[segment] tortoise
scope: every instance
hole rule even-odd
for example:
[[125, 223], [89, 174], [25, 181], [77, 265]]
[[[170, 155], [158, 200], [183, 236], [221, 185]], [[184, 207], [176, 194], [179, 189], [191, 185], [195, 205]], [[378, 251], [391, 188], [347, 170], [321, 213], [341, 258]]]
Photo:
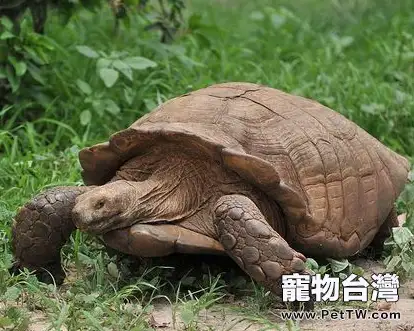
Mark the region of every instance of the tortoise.
[[39, 271], [47, 270], [61, 282], [64, 276], [60, 263], [60, 250], [75, 228], [101, 237], [108, 247], [127, 254], [143, 257], [159, 257], [175, 253], [228, 255], [250, 276], [276, 294], [281, 294], [281, 275], [294, 273], [307, 274], [306, 256], [340, 258], [350, 257], [369, 247], [380, 249], [391, 228], [398, 225], [394, 203], [406, 184], [409, 167], [408, 160], [391, 150], [344, 116], [317, 102], [303, 97], [291, 95], [276, 89], [252, 83], [231, 82], [217, 84], [188, 93], [167, 101], [139, 119], [129, 127], [112, 135], [109, 140], [81, 150], [79, 156], [85, 186], [52, 188], [36, 196], [18, 211], [12, 228], [12, 247], [17, 266]]

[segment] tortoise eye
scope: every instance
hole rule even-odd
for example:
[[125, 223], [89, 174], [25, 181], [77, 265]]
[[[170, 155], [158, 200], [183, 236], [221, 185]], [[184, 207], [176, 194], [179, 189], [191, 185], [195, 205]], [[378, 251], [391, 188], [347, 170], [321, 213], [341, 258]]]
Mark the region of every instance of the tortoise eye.
[[98, 201], [95, 205], [95, 209], [98, 210], [104, 207], [105, 203], [106, 202], [102, 199]]

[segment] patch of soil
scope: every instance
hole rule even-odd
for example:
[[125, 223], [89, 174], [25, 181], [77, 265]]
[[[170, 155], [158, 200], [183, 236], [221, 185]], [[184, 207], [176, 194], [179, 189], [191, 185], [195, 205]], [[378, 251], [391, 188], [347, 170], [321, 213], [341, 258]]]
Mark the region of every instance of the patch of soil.
[[[332, 320], [328, 319], [303, 320], [299, 321], [300, 330], [307, 331], [345, 330], [356, 331], [414, 331], [414, 279], [401, 284], [399, 291], [400, 300], [392, 305], [380, 303], [371, 306], [367, 316], [372, 312], [400, 312], [400, 319], [391, 320], [387, 319], [381, 320], [349, 318]], [[233, 308], [246, 307], [245, 302], [237, 300], [231, 303], [216, 305], [209, 309], [201, 312], [197, 319], [197, 330], [212, 330], [223, 331], [227, 330], [242, 331], [277, 330], [288, 330], [287, 321], [280, 318], [281, 309], [274, 309], [261, 318], [255, 318], [254, 314], [242, 313]], [[154, 304], [154, 310], [148, 314], [148, 321], [155, 330], [173, 331], [178, 330], [185, 330], [179, 310], [174, 312], [170, 304], [163, 301]], [[243, 274], [229, 258], [213, 257], [212, 261], [201, 259], [209, 266], [212, 276], [224, 271], [224, 278], [232, 278]], [[187, 262], [191, 263], [194, 268], [194, 274], [203, 274], [207, 270], [200, 270], [200, 257], [197, 263], [190, 257], [189, 262], [182, 258], [177, 261], [170, 259], [168, 264], [177, 267], [171, 276], [171, 280], [179, 280], [189, 270]], [[384, 267], [380, 262], [360, 258], [351, 262], [365, 269], [365, 278], [369, 280], [372, 274], [384, 272]], [[47, 330], [49, 326], [45, 321], [44, 315], [40, 312], [31, 312], [29, 331], [40, 331]], [[361, 308], [361, 304], [354, 307], [331, 304], [325, 308], [334, 310]], [[315, 311], [319, 312], [322, 306], [316, 305]]]
[[[345, 314], [344, 319], [320, 319], [308, 320], [304, 319], [298, 322], [301, 331], [311, 331], [341, 330], [360, 331], [414, 331], [414, 280], [410, 280], [400, 285], [398, 302], [390, 304], [384, 301], [373, 304], [368, 311], [365, 319], [357, 318], [354, 316], [348, 318]], [[248, 331], [271, 330], [288, 330], [287, 325], [287, 321], [280, 318], [280, 313], [283, 311], [278, 309], [273, 310], [262, 320], [252, 321], [252, 317], [236, 312], [231, 308], [238, 303], [236, 301], [234, 304], [218, 305], [208, 310], [203, 311], [198, 318], [198, 330], [244, 330]], [[167, 331], [180, 330], [184, 330], [183, 324], [180, 318], [180, 314], [176, 313], [175, 326], [173, 322], [171, 307], [162, 304], [154, 307], [157, 312], [159, 321], [169, 321], [161, 328]], [[385, 269], [383, 264], [377, 261], [369, 260], [360, 258], [351, 262], [365, 269], [365, 278], [370, 281], [372, 273], [383, 273]], [[372, 312], [382, 313], [384, 317], [391, 312], [395, 312], [400, 314], [399, 319], [373, 319], [371, 314]], [[327, 306], [330, 310], [361, 309], [361, 305], [341, 307], [333, 306]], [[320, 314], [321, 306], [317, 304], [315, 311]], [[268, 319], [269, 323], [265, 323], [264, 319]]]

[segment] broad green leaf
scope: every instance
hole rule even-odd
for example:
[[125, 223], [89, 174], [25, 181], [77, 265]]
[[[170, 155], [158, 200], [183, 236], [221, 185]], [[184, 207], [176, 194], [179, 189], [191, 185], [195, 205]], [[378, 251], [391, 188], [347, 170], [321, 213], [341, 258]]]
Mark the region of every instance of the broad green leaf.
[[393, 256], [389, 255], [384, 259], [383, 263], [386, 265], [389, 263], [392, 257]]
[[118, 268], [116, 264], [112, 262], [110, 262], [107, 267], [109, 275], [113, 277], [114, 278], [118, 278], [120, 274], [119, 275], [119, 271]]
[[120, 60], [115, 60], [112, 65], [123, 74], [124, 74], [131, 82], [133, 79], [132, 71], [130, 66], [124, 62]]
[[98, 70], [105, 68], [107, 68], [111, 66], [112, 62], [112, 60], [105, 58], [100, 58], [97, 62], [96, 66]]
[[26, 46], [23, 46], [23, 48], [29, 57], [38, 64], [45, 64], [47, 61], [43, 58], [42, 58], [41, 54], [37, 54], [39, 53], [34, 49], [30, 47]]
[[41, 70], [36, 66], [29, 62], [28, 65], [28, 71], [32, 77], [34, 79], [38, 82], [43, 85], [46, 85], [46, 81], [45, 80], [41, 74]]
[[251, 11], [250, 17], [252, 20], [257, 21], [262, 21], [265, 17], [265, 16], [262, 12], [258, 11], [253, 11], [252, 13]]
[[3, 297], [7, 300], [12, 301], [16, 301], [20, 295], [22, 290], [14, 286], [7, 288], [6, 292]]
[[401, 260], [400, 256], [393, 256], [393, 257], [386, 266], [386, 270], [389, 271], [393, 271], [396, 266], [401, 262]]
[[85, 110], [81, 112], [80, 117], [80, 121], [81, 125], [85, 126], [89, 124], [91, 121], [92, 115], [90, 111], [89, 110]]
[[318, 273], [323, 275], [327, 272], [328, 268], [326, 265], [324, 265], [320, 267], [318, 271]]
[[187, 56], [183, 54], [176, 54], [177, 58], [185, 65], [189, 67], [195, 66], [204, 67], [205, 65], [204, 63], [198, 62]]
[[132, 104], [134, 99], [135, 93], [135, 91], [128, 87], [125, 87], [124, 90], [124, 95], [125, 99], [130, 107]]
[[185, 325], [185, 326], [189, 326], [193, 321], [195, 317], [195, 315], [190, 305], [184, 305], [184, 306], [181, 311], [180, 315], [182, 320]]
[[5, 328], [5, 330], [9, 329], [9, 327], [13, 326], [14, 323], [13, 322], [9, 317], [0, 317], [0, 328]]
[[414, 264], [411, 262], [406, 261], [402, 261], [401, 264], [402, 268], [408, 273], [410, 273], [413, 269], [414, 271]]
[[392, 228], [392, 230], [393, 238], [396, 244], [401, 248], [405, 246], [408, 243], [413, 240], [414, 237], [411, 231], [406, 227], [394, 227], [396, 228]]
[[86, 265], [92, 266], [93, 264], [94, 266], [95, 261], [94, 259], [80, 252], [78, 252], [78, 257], [79, 261]]
[[83, 313], [84, 316], [88, 322], [88, 323], [92, 328], [90, 329], [100, 330], [104, 330], [101, 325], [100, 323], [101, 321], [99, 320], [90, 313], [84, 310]]
[[395, 244], [394, 240], [392, 236], [391, 236], [387, 238], [386, 238], [383, 245], [386, 246], [390, 246]]
[[12, 32], [6, 31], [4, 32], [0, 35], [0, 40], [5, 40], [10, 39], [15, 37], [14, 34], [10, 33]]
[[108, 99], [109, 100], [105, 100], [105, 110], [114, 115], [118, 115], [120, 113], [120, 109], [118, 105], [112, 100]]
[[353, 273], [359, 276], [363, 276], [364, 274], [364, 269], [358, 266], [356, 266], [352, 269], [352, 273]]
[[347, 36], [343, 37], [339, 39], [340, 41], [341, 46], [344, 48], [349, 46], [354, 42], [354, 38], [351, 36]]
[[104, 112], [104, 109], [105, 105], [103, 100], [99, 99], [93, 99], [91, 103], [93, 108], [96, 112], [98, 115], [102, 116]]
[[83, 302], [87, 303], [91, 303], [95, 301], [96, 301], [96, 299], [101, 295], [97, 292], [93, 292], [87, 295], [83, 295], [81, 299], [82, 299]]
[[84, 94], [89, 95], [92, 93], [92, 89], [88, 83], [82, 80], [78, 79], [76, 82], [76, 83], [78, 87]]
[[22, 62], [17, 62], [15, 66], [17, 76], [22, 76], [26, 73], [27, 69], [26, 63]]
[[1, 24], [7, 29], [10, 30], [14, 29], [13, 28], [13, 23], [11, 19], [10, 19], [6, 16], [2, 16], [0, 19]]
[[145, 104], [145, 106], [146, 106], [148, 110], [152, 110], [156, 108], [157, 106], [156, 102], [154, 100], [150, 99], [145, 99], [143, 100]]
[[9, 64], [6, 69], [7, 77], [8, 80], [12, 88], [12, 92], [16, 92], [18, 89], [20, 85], [20, 79], [14, 74], [13, 70]]
[[285, 17], [280, 15], [276, 13], [272, 13], [274, 14], [271, 14], [271, 21], [273, 25], [275, 28], [279, 28], [285, 24], [286, 20], [286, 18]]
[[80, 46], [76, 46], [77, 51], [85, 56], [89, 58], [98, 58], [99, 56], [99, 54], [94, 50], [88, 46], [82, 45]]
[[139, 70], [147, 69], [148, 68], [157, 66], [157, 63], [146, 58], [137, 56], [139, 57], [133, 57], [125, 58], [124, 61], [127, 65], [134, 69]]
[[340, 272], [339, 274], [339, 278], [342, 280], [346, 279], [348, 277], [346, 273], [344, 273]]
[[313, 259], [311, 258], [307, 258], [306, 263], [305, 263], [308, 268], [313, 270], [317, 270], [319, 266], [317, 262]]
[[115, 84], [119, 77], [119, 73], [116, 70], [108, 68], [104, 68], [99, 70], [99, 74], [105, 85], [108, 88], [112, 87]]
[[20, 77], [24, 75], [27, 70], [27, 67], [25, 63], [17, 60], [14, 56], [9, 56], [8, 59], [9, 61], [13, 66], [15, 70], [17, 76]]
[[348, 260], [344, 259], [340, 260], [336, 260], [329, 258], [326, 259], [330, 262], [331, 268], [334, 273], [338, 273], [346, 269], [349, 265], [349, 264]]

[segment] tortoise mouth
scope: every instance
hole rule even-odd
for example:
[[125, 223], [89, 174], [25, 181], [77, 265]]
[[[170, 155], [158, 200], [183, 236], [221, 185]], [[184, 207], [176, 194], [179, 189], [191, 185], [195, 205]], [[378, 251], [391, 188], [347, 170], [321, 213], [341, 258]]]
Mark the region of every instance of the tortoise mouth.
[[142, 220], [138, 219], [133, 222], [129, 222], [128, 224], [125, 224], [121, 222], [118, 226], [113, 226], [116, 222], [117, 221], [116, 217], [120, 216], [122, 213], [121, 211], [113, 216], [107, 221], [107, 225], [103, 231], [95, 232], [91, 231], [91, 229], [88, 229], [87, 232], [92, 233], [98, 235], [108, 234], [114, 231], [124, 230], [129, 228], [136, 224], [157, 225], [170, 224], [174, 224], [176, 223], [166, 220]]
[[108, 218], [102, 218], [94, 219], [89, 222], [82, 222], [81, 218], [77, 217], [74, 217], [74, 223], [79, 230], [96, 235], [100, 235], [123, 227], [128, 227], [122, 224], [123, 225], [116, 226], [116, 223], [122, 221], [122, 218], [120, 219], [122, 212], [120, 211]]

